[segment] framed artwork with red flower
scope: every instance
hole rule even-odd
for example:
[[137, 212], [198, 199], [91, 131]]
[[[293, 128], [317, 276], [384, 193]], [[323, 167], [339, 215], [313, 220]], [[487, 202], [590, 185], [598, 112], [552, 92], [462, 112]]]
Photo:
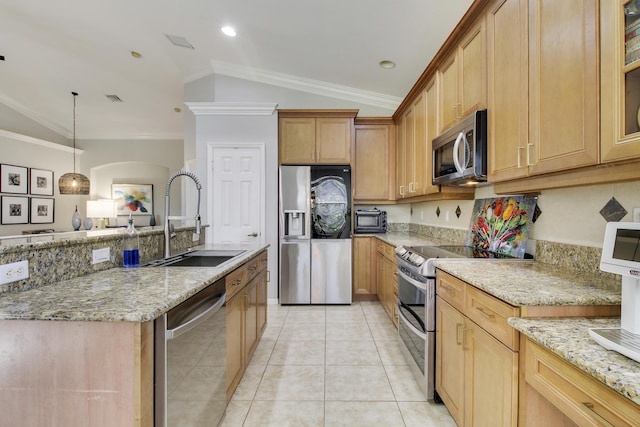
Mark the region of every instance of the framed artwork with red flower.
[[153, 208], [153, 184], [112, 184], [112, 198], [116, 204], [117, 214], [128, 216], [129, 214], [136, 215], [152, 215], [154, 211]]

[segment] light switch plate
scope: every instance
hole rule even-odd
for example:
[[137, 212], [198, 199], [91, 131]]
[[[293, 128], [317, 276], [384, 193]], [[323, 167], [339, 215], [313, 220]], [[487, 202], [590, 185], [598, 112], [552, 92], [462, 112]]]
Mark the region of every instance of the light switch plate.
[[106, 248], [97, 249], [92, 251], [92, 263], [93, 265], [101, 263], [110, 261], [110, 247], [104, 247]]
[[0, 265], [0, 284], [6, 284], [25, 279], [29, 277], [28, 264], [27, 260], [8, 264]]

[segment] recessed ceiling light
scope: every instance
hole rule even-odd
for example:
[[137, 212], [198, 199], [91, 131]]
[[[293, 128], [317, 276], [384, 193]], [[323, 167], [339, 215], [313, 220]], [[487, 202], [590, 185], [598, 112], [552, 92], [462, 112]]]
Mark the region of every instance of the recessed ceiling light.
[[396, 66], [395, 62], [394, 62], [390, 60], [383, 60], [379, 62], [379, 66], [382, 68], [387, 69], [391, 69], [395, 67]]
[[225, 34], [230, 37], [235, 37], [237, 34], [235, 30], [232, 26], [223, 26], [222, 28], [221, 26], [221, 31]]
[[137, 59], [139, 59], [143, 56], [138, 52], [134, 51], [130, 51], [131, 56]]
[[174, 112], [179, 113], [181, 112], [181, 109], [179, 107], [175, 107], [174, 110]]

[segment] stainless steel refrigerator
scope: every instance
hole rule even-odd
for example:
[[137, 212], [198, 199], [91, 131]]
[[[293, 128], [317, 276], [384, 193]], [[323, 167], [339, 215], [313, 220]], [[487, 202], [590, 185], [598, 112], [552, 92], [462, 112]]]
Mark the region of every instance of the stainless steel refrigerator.
[[279, 300], [281, 304], [350, 304], [352, 300], [351, 263], [351, 171], [349, 166], [282, 166], [280, 170], [279, 183], [279, 245], [280, 249], [279, 268]]

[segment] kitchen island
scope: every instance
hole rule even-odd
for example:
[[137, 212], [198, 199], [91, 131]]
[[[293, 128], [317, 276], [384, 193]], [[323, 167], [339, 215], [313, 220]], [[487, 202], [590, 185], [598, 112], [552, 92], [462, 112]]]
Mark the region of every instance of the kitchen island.
[[[0, 295], [0, 395], [3, 411], [3, 423], [10, 425], [45, 425], [144, 426], [153, 426], [154, 320], [201, 290], [249, 264], [265, 251], [266, 246], [250, 249], [219, 267], [200, 267], [114, 268], [18, 292], [8, 292]], [[217, 247], [211, 249], [230, 249]]]

